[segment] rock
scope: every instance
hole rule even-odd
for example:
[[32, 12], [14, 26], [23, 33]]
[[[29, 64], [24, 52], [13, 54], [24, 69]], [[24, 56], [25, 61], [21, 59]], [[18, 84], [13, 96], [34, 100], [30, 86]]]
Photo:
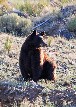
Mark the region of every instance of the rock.
[[58, 31], [58, 35], [62, 36], [68, 39], [68, 40], [72, 38], [73, 38], [73, 34], [66, 29], [65, 28], [63, 29], [59, 29]]

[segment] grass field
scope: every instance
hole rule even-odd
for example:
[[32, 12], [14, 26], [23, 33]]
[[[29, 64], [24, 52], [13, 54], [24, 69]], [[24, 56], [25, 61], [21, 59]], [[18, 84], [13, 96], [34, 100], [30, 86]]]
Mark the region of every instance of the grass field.
[[[75, 107], [76, 105], [75, 97], [76, 91], [76, 53], [76, 40], [74, 39], [69, 40], [69, 41], [63, 38], [59, 37], [53, 38], [53, 40], [51, 43], [50, 47], [45, 48], [45, 49], [48, 54], [56, 59], [57, 65], [58, 65], [56, 75], [57, 73], [57, 79], [55, 83], [51, 81], [47, 81], [47, 85], [44, 80], [40, 80], [37, 84], [32, 82], [23, 82], [22, 79], [19, 67], [19, 56], [20, 48], [25, 38], [19, 37], [13, 37], [9, 35], [5, 34], [0, 34], [0, 47], [1, 45], [0, 52], [0, 82], [1, 80], [0, 85], [0, 98], [3, 103], [3, 105], [7, 105], [7, 107], [12, 104], [16, 106], [13, 107], [24, 107], [24, 106], [31, 107], [68, 107]], [[4, 45], [8, 36], [12, 41], [11, 48], [8, 55], [6, 48], [5, 50], [4, 46]], [[16, 103], [18, 102], [12, 102], [13, 101], [13, 94], [14, 96], [16, 101], [18, 101], [20, 102], [20, 106], [17, 104]], [[6, 100], [11, 97], [10, 101]], [[1, 88], [2, 87], [7, 87], [5, 88]], [[4, 97], [5, 97], [5, 101], [4, 102]], [[4, 93], [6, 94], [2, 94], [3, 93]], [[4, 107], [6, 106], [1, 106]], [[6, 98], [5, 96], [6, 95]]]
[[[12, 8], [9, 8], [10, 5], [6, 4], [6, 6], [4, 5], [6, 9], [5, 11], [1, 10], [0, 11], [0, 62], [0, 107], [76, 107], [76, 12], [74, 15], [73, 11], [69, 11], [75, 8], [73, 7], [72, 6], [70, 10], [68, 9], [69, 10], [65, 9], [69, 7], [69, 5], [76, 5], [76, 0], [28, 0], [7, 0], [11, 3]], [[39, 28], [38, 27], [39, 32], [44, 30], [47, 36], [49, 35], [49, 37], [45, 39], [45, 41], [48, 45], [49, 46], [44, 48], [44, 49], [49, 56], [54, 58], [56, 61], [57, 65], [57, 69], [56, 73], [57, 77], [56, 81], [47, 81], [47, 84], [43, 79], [38, 81], [37, 83], [30, 81], [25, 82], [22, 77], [19, 66], [19, 56], [21, 47], [26, 38], [26, 37], [31, 31], [33, 27], [40, 24], [45, 21], [50, 18], [50, 20], [45, 24]], [[59, 35], [53, 35], [59, 31], [60, 30], [64, 30], [67, 32], [63, 32], [69, 35], [72, 33], [74, 38], [68, 39], [65, 38]], [[6, 14], [7, 10], [13, 10], [13, 8], [17, 9], [21, 11], [22, 13], [27, 14], [27, 17], [23, 17], [18, 15], [18, 13], [8, 14]], [[60, 12], [61, 6], [66, 7], [62, 9], [64, 12]], [[24, 33], [23, 37], [20, 37], [23, 35], [19, 35], [17, 34], [22, 34]], [[51, 36], [52, 32], [54, 34]], [[2, 33], [2, 32], [6, 32], [7, 33]], [[68, 12], [64, 11], [65, 10], [67, 10], [67, 11]], [[38, 1], [39, 1], [39, 5], [38, 2]]]

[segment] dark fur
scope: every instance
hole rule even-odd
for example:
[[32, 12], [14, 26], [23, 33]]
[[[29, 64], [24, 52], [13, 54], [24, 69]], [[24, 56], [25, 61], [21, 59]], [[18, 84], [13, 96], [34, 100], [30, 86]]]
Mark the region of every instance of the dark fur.
[[47, 54], [44, 53], [42, 48], [40, 48], [46, 46], [46, 45], [40, 36], [42, 36], [45, 34], [42, 32], [39, 34], [38, 35], [36, 31], [33, 31], [33, 33], [27, 37], [27, 38], [23, 44], [21, 48], [20, 56], [19, 61], [19, 62], [21, 73], [24, 79], [25, 80], [27, 81], [29, 79], [33, 79], [36, 83], [39, 79], [43, 79], [41, 78], [45, 79], [54, 80], [54, 71], [56, 67], [52, 60], [49, 58], [48, 58]]

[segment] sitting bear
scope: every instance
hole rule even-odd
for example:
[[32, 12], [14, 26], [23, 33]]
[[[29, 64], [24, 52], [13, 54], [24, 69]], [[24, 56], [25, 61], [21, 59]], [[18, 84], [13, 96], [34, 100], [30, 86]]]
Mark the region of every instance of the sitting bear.
[[45, 35], [44, 34], [44, 32], [42, 32], [38, 34], [35, 29], [32, 34], [28, 36], [24, 43], [23, 44], [21, 48], [21, 50], [19, 60], [19, 64], [21, 72], [22, 75], [25, 81], [28, 81], [26, 80], [31, 79], [35, 82], [36, 82], [40, 79], [42, 79], [55, 80], [56, 64], [52, 58], [49, 58], [47, 54], [43, 51], [43, 47], [46, 46], [47, 46], [45, 42], [43, 41], [41, 36]]

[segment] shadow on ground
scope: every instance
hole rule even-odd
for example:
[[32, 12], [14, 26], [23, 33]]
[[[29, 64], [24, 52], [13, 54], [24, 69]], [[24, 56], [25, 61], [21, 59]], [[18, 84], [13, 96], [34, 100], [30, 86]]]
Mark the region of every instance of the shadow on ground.
[[46, 89], [46, 88], [39, 85], [33, 82], [29, 82], [29, 84], [24, 86], [23, 86], [20, 84], [19, 84], [15, 86], [6, 84], [7, 83], [3, 84], [4, 83], [0, 84], [0, 107], [14, 107], [12, 106], [20, 107], [24, 107], [20, 105], [24, 104], [22, 105], [29, 107], [34, 107], [35, 105], [39, 105], [35, 107], [39, 107], [41, 105], [48, 107], [48, 105], [53, 104], [54, 106], [55, 107], [62, 107], [67, 106], [72, 107], [76, 107], [76, 91], [71, 89], [71, 88], [66, 89], [68, 90], [61, 90], [63, 91], [57, 90], [52, 90]]

